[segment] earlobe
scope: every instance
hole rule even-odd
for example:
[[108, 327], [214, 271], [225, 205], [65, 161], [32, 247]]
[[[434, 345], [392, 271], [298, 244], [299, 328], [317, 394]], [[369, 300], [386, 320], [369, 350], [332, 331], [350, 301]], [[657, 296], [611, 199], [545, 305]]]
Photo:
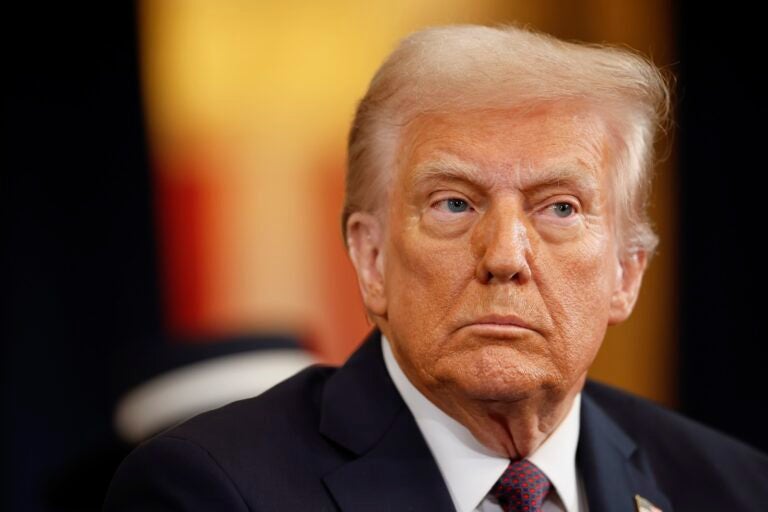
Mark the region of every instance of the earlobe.
[[347, 245], [351, 261], [356, 271], [363, 301], [370, 314], [381, 316], [385, 316], [387, 310], [385, 290], [383, 236], [381, 222], [377, 217], [370, 213], [356, 212], [349, 216], [347, 223]]
[[624, 254], [619, 258], [614, 292], [611, 298], [609, 318], [608, 325], [614, 325], [622, 322], [628, 318], [632, 312], [638, 297], [644, 273], [647, 263], [647, 252], [640, 250], [636, 251], [628, 252]]

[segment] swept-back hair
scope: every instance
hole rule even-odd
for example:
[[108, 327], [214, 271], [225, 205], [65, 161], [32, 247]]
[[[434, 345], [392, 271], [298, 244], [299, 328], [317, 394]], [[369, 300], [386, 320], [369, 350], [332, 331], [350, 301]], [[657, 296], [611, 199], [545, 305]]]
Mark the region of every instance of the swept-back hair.
[[648, 60], [632, 50], [605, 45], [567, 42], [546, 34], [515, 26], [496, 27], [458, 25], [424, 29], [405, 38], [379, 68], [358, 108], [349, 134], [345, 200], [342, 216], [342, 230], [345, 242], [348, 217], [355, 211], [377, 212], [386, 204], [389, 184], [395, 173], [396, 158], [403, 129], [411, 120], [424, 113], [487, 109], [510, 109], [569, 99], [585, 102], [606, 114], [615, 133], [612, 139], [612, 177], [618, 234], [622, 250], [645, 250], [652, 257], [659, 242], [646, 213], [654, 163], [654, 140], [658, 132], [667, 128], [670, 106], [670, 88], [663, 72]]

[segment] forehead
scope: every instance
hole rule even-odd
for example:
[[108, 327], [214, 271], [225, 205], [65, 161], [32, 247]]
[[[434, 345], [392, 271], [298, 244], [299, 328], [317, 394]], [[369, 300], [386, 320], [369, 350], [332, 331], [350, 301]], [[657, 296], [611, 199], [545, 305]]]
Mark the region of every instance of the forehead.
[[400, 179], [408, 186], [420, 180], [459, 175], [486, 186], [505, 185], [524, 187], [532, 180], [556, 180], [560, 178], [579, 181], [586, 186], [591, 183], [596, 186], [605, 179], [609, 132], [606, 119], [598, 110], [580, 105], [557, 103], [526, 110], [488, 110], [453, 113], [425, 114], [416, 119], [404, 130], [398, 165]]

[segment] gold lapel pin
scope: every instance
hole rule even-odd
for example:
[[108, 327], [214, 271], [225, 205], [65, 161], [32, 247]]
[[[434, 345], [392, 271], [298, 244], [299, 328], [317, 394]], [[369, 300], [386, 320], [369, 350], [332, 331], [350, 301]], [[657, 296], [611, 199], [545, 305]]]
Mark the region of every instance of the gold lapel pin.
[[635, 501], [637, 512], [662, 512], [661, 510], [648, 500], [639, 495], [635, 495]]

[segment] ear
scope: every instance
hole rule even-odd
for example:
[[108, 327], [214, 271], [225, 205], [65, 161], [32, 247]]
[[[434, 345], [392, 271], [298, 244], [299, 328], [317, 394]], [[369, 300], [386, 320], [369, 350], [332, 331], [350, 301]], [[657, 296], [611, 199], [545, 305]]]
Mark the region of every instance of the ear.
[[617, 268], [617, 275], [614, 292], [611, 298], [608, 325], [613, 325], [621, 323], [629, 317], [633, 310], [638, 296], [647, 262], [647, 252], [640, 250], [637, 251], [627, 252], [619, 257]]
[[387, 309], [384, 281], [384, 236], [382, 224], [379, 218], [373, 214], [362, 212], [355, 212], [347, 219], [347, 246], [351, 261], [356, 271], [362, 297], [365, 305], [370, 314], [385, 316]]

